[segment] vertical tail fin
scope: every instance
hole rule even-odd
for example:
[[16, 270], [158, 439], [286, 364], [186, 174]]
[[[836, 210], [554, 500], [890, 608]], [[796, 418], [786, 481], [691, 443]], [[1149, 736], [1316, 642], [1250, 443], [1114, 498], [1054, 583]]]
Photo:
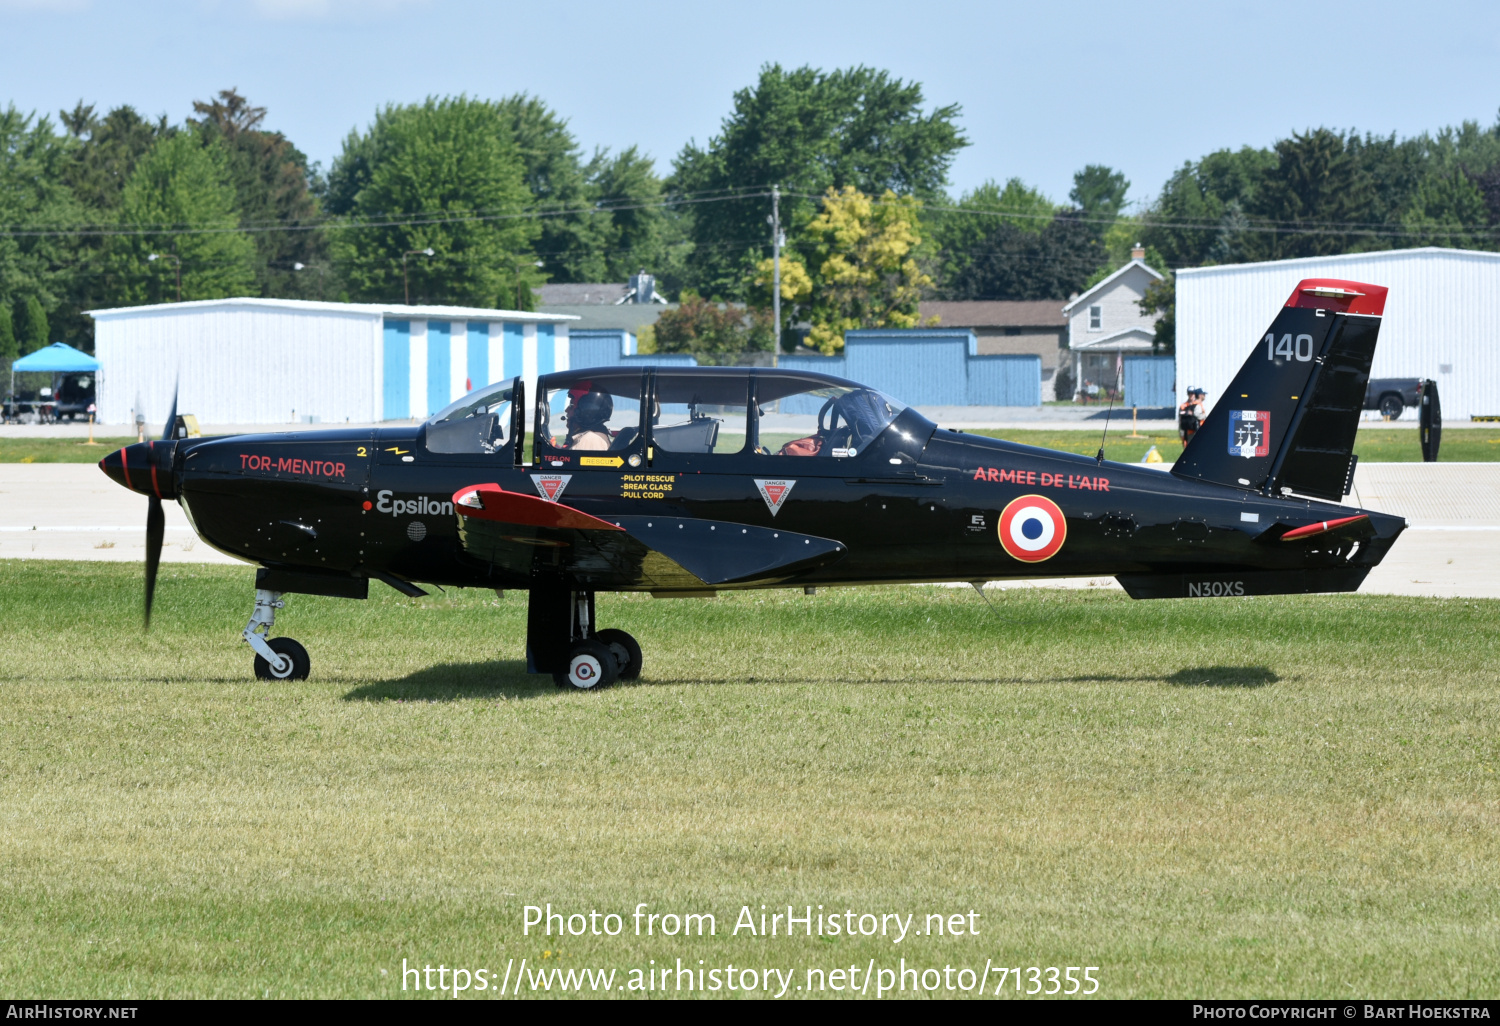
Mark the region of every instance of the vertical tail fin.
[[1352, 450], [1387, 291], [1385, 287], [1332, 279], [1308, 279], [1298, 286], [1176, 463], [1173, 474], [1275, 494], [1292, 492], [1338, 501], [1349, 492], [1355, 458]]

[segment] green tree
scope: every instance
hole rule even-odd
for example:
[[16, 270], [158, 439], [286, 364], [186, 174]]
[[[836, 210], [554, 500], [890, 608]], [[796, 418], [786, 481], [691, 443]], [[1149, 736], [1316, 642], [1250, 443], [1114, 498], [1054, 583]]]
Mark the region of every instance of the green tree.
[[[1089, 220], [1112, 222], [1124, 209], [1130, 182], [1122, 173], [1103, 165], [1090, 164], [1074, 174], [1074, 185], [1069, 195], [1071, 201]], [[1103, 235], [1103, 226], [1099, 230]]]
[[[11, 363], [21, 355], [15, 332], [10, 304], [0, 298], [0, 374], [8, 375]], [[8, 387], [8, 376], [4, 382]]]
[[525, 182], [530, 193], [530, 208], [541, 215], [535, 249], [550, 280], [566, 282], [607, 281], [614, 277], [606, 263], [611, 216], [594, 210], [596, 190], [587, 176], [577, 142], [567, 128], [567, 122], [538, 98], [522, 92], [493, 104], [501, 127], [510, 133], [524, 169]]
[[[124, 187], [140, 158], [150, 151], [157, 139], [172, 132], [164, 116], [155, 122], [144, 119], [132, 106], [121, 105], [100, 118], [93, 107], [80, 101], [72, 110], [59, 112], [71, 144], [61, 174], [81, 208], [80, 218], [92, 227], [116, 225]], [[53, 318], [62, 337], [90, 346], [95, 323], [82, 311], [120, 305], [128, 300], [116, 294], [117, 281], [108, 271], [105, 234], [85, 234], [58, 240], [69, 274]]]
[[713, 302], [688, 291], [677, 308], [664, 310], [654, 326], [654, 353], [690, 353], [698, 357], [700, 363], [714, 363], [753, 351], [769, 351], [773, 346], [770, 311], [759, 309], [746, 310], [735, 305]]
[[[13, 105], [0, 110], [0, 225], [12, 231], [47, 232], [76, 229], [85, 215], [63, 178], [72, 145], [66, 136], [58, 135], [50, 119], [21, 114]], [[30, 298], [36, 299], [45, 313], [65, 305], [75, 266], [69, 238], [52, 234], [0, 234], [0, 296], [19, 309]]]
[[967, 264], [944, 285], [943, 296], [963, 300], [1022, 300], [1063, 299], [1080, 289], [1106, 258], [1097, 225], [1084, 220], [1081, 211], [1067, 210], [1059, 212], [1038, 231], [1022, 229], [1004, 221], [990, 224], [987, 232], [969, 249]]
[[[321, 210], [313, 188], [316, 182], [305, 155], [280, 133], [261, 129], [267, 111], [254, 106], [234, 89], [221, 91], [213, 101], [194, 101], [193, 108], [199, 119], [190, 121], [205, 146], [220, 145], [227, 158], [228, 177], [234, 188], [236, 205], [243, 227], [276, 228], [248, 233], [255, 246], [256, 293], [268, 297], [321, 298], [327, 266], [327, 238], [320, 225]], [[302, 264], [305, 270], [299, 273], [295, 265]]]
[[[784, 259], [782, 273], [783, 298], [804, 306], [812, 326], [807, 341], [828, 356], [843, 349], [845, 332], [861, 328], [912, 327], [919, 325], [918, 302], [923, 292], [934, 284], [917, 259], [923, 242], [920, 230], [920, 202], [913, 197], [899, 197], [888, 189], [877, 202], [850, 186], [826, 192], [821, 213], [810, 221]], [[766, 296], [774, 282], [771, 259], [761, 260], [752, 283], [757, 292]]]
[[1246, 232], [1242, 245], [1247, 260], [1269, 260], [1325, 255], [1382, 248], [1389, 245], [1370, 235], [1376, 195], [1371, 175], [1359, 159], [1358, 146], [1341, 134], [1321, 128], [1276, 142], [1276, 166], [1266, 170], [1243, 208], [1252, 226], [1270, 230]]
[[1276, 156], [1270, 151], [1246, 147], [1237, 151], [1223, 150], [1207, 155], [1199, 161], [1186, 163], [1165, 184], [1155, 203], [1141, 215], [1140, 241], [1160, 252], [1166, 265], [1173, 267], [1235, 262], [1244, 259], [1242, 255], [1248, 221], [1244, 212], [1264, 174], [1274, 167]]
[[[968, 143], [956, 123], [960, 107], [951, 105], [924, 111], [921, 85], [893, 78], [888, 72], [862, 67], [828, 73], [807, 67], [788, 71], [775, 64], [763, 66], [755, 86], [738, 91], [718, 134], [702, 147], [690, 142], [677, 157], [668, 189], [676, 196], [692, 201], [689, 232], [693, 247], [686, 269], [686, 282], [704, 294], [741, 298], [757, 263], [770, 249], [768, 188], [777, 183], [787, 193], [781, 212], [785, 229], [794, 234], [818, 216], [819, 199], [830, 190], [851, 187], [871, 196], [889, 191], [922, 199], [938, 198], [953, 156]], [[723, 199], [745, 193], [756, 194], [742, 199]]]
[[657, 276], [659, 289], [672, 293], [680, 292], [685, 271], [685, 257], [691, 246], [682, 214], [661, 207], [665, 196], [662, 180], [656, 175], [652, 160], [632, 146], [613, 154], [598, 152], [586, 169], [598, 206], [609, 218], [603, 245], [606, 281], [619, 281], [644, 268]]
[[183, 301], [255, 294], [254, 244], [240, 229], [226, 153], [216, 141], [206, 145], [186, 132], [163, 136], [137, 163], [122, 193], [118, 218], [123, 234], [110, 236], [105, 249], [115, 298], [124, 303], [170, 302], [176, 298], [174, 262], [171, 258], [148, 261], [149, 254], [170, 254], [180, 262]]
[[540, 232], [536, 220], [528, 216], [532, 198], [524, 179], [524, 167], [511, 133], [499, 120], [495, 105], [461, 96], [428, 100], [419, 105], [384, 108], [365, 135], [352, 134], [330, 175], [330, 208], [351, 218], [333, 237], [333, 256], [351, 298], [390, 301], [402, 299], [402, 253], [434, 248], [435, 258], [414, 258], [409, 264], [412, 302], [531, 308], [534, 288], [540, 282], [531, 248]]
[[1484, 195], [1475, 181], [1459, 167], [1443, 170], [1434, 169], [1415, 188], [1402, 217], [1409, 244], [1474, 249], [1494, 249], [1497, 241], [1489, 229], [1489, 217]]
[[60, 112], [63, 125], [77, 145], [72, 148], [64, 173], [64, 179], [80, 202], [103, 222], [114, 222], [125, 185], [139, 160], [148, 152], [159, 138], [171, 132], [164, 115], [157, 123], [146, 120], [131, 106], [123, 105], [110, 111], [102, 118], [96, 117], [94, 105], [86, 105], [80, 100], [73, 110]]
[[1161, 314], [1155, 323], [1153, 350], [1156, 354], [1169, 355], [1175, 353], [1175, 275], [1168, 271], [1162, 280], [1151, 282], [1142, 298], [1136, 302], [1144, 315]]
[[32, 294], [17, 304], [15, 329], [20, 355], [24, 356], [44, 348], [50, 344], [48, 319], [40, 301], [36, 296]]
[[954, 284], [965, 277], [976, 257], [994, 246], [998, 227], [1004, 225], [1009, 230], [1000, 234], [1019, 240], [1025, 236], [1041, 234], [1058, 209], [1045, 195], [1012, 177], [1002, 186], [991, 180], [964, 194], [954, 203], [942, 204], [950, 209], [923, 210], [924, 227], [930, 234], [936, 255], [936, 277], [940, 293], [947, 298], [961, 298], [953, 292]]

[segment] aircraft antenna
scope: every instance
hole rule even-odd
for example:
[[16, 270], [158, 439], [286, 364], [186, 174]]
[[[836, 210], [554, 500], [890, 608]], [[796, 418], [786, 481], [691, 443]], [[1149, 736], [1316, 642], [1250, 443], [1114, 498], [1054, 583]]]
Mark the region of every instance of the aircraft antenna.
[[969, 581], [970, 585], [984, 602], [991, 612], [998, 619], [1005, 623], [1018, 624], [1022, 622], [1014, 620], [1000, 615], [997, 609], [985, 593], [984, 587], [987, 582], [982, 580]]
[[1106, 418], [1103, 433], [1101, 437], [1101, 444], [1096, 457], [1096, 461], [1101, 466], [1105, 459], [1105, 442], [1107, 435], [1113, 403], [1113, 391], [1111, 391], [1109, 405], [1107, 409]]

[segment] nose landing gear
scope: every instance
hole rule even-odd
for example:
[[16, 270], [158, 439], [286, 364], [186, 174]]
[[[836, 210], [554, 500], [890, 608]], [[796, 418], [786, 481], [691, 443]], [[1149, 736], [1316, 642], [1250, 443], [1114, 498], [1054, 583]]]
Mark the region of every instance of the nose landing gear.
[[310, 674], [310, 659], [304, 646], [291, 638], [281, 637], [272, 639], [267, 637], [274, 623], [276, 610], [285, 607], [281, 592], [256, 589], [254, 610], [242, 636], [255, 653], [254, 672], [258, 680], [304, 680]]

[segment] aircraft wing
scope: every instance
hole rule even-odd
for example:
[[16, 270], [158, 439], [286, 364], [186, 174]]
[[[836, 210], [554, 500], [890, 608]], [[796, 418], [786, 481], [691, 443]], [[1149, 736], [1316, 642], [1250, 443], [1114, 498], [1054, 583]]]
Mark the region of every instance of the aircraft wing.
[[659, 515], [626, 515], [601, 518], [541, 497], [506, 491], [496, 483], [463, 487], [453, 494], [461, 544], [470, 556], [515, 575], [552, 575], [585, 588], [635, 587], [656, 590], [700, 590], [722, 586], [778, 583], [838, 561], [848, 550], [837, 540], [728, 522]]

